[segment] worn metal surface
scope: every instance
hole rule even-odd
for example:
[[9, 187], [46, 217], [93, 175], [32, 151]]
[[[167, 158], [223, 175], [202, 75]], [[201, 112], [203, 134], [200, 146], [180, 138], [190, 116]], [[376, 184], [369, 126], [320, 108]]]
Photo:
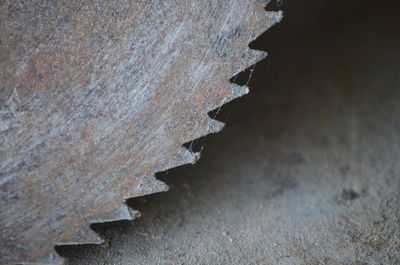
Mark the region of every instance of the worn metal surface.
[[234, 104], [223, 107], [217, 118], [225, 121], [228, 113], [235, 107], [225, 129], [219, 134], [206, 137], [199, 145], [205, 144], [204, 156], [198, 163], [169, 171], [161, 177], [172, 187], [169, 192], [133, 199], [127, 202], [141, 211], [142, 217], [130, 222], [108, 225], [99, 225], [95, 228], [108, 240], [105, 245], [63, 247], [63, 255], [69, 258], [68, 265], [344, 265], [400, 265], [400, 28], [400, 1], [346, 0], [287, 0], [284, 5], [285, 19], [258, 39], [254, 46], [272, 51], [267, 60], [257, 64], [250, 85], [251, 94]]
[[167, 186], [153, 177], [154, 173], [195, 161], [199, 155], [182, 148], [182, 144], [206, 134], [219, 131], [223, 124], [210, 118], [207, 113], [228, 101], [247, 93], [247, 88], [230, 84], [229, 78], [264, 57], [264, 53], [248, 49], [248, 43], [281, 18], [281, 14], [263, 10], [266, 1], [250, 0], [154, 1], [14, 1], [0, 1], [0, 82], [0, 130], [0, 243], [0, 264], [11, 264], [17, 262], [60, 262], [53, 249], [55, 244], [96, 243], [102, 241], [89, 227], [90, 223], [132, 218], [124, 203], [126, 198], [167, 190]]

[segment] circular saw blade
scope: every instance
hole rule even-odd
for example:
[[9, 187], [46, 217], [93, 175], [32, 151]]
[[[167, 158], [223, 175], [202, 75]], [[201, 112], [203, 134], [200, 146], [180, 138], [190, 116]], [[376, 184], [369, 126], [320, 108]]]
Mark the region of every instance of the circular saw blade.
[[167, 190], [167, 186], [153, 176], [157, 172], [195, 161], [199, 156], [182, 147], [184, 143], [221, 129], [223, 124], [210, 118], [207, 113], [227, 102], [246, 93], [248, 88], [231, 84], [228, 79], [263, 58], [264, 52], [249, 50], [248, 43], [281, 19], [281, 13], [265, 12], [263, 2], [257, 0], [151, 1], [9, 1], [0, 2], [1, 23], [0, 76], [1, 83], [0, 98], [0, 264], [11, 264], [25, 262], [56, 263], [61, 260], [54, 251], [54, 244], [100, 243], [101, 239], [91, 230], [88, 224], [133, 218], [124, 203], [124, 199]]

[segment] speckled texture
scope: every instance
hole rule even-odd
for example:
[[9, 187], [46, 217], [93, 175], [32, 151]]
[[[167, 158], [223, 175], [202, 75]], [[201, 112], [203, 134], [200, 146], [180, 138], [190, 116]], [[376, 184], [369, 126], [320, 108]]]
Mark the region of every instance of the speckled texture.
[[219, 131], [223, 124], [210, 118], [208, 112], [235, 98], [247, 93], [247, 88], [233, 85], [228, 81], [233, 75], [260, 60], [265, 54], [248, 48], [248, 43], [279, 20], [282, 14], [264, 11], [265, 1], [254, 0], [150, 1], [0, 1], [0, 78], [1, 82], [0, 93], [0, 256], [2, 265], [17, 262], [55, 262], [59, 259], [53, 251], [54, 244], [89, 243], [101, 242], [100, 238], [88, 227], [90, 223], [132, 218], [124, 203], [124, 199], [167, 190], [167, 186], [153, 177], [154, 173], [195, 161], [199, 156], [181, 147], [184, 143], [207, 134]]
[[[250, 87], [250, 94], [233, 105], [226, 106], [227, 113], [234, 109], [223, 131], [197, 143], [198, 148], [205, 144], [203, 158], [195, 165], [169, 171], [160, 177], [172, 186], [169, 192], [128, 203], [143, 213], [136, 221], [95, 227], [107, 240], [106, 245], [94, 247], [88, 246], [62, 248], [63, 255], [70, 258], [67, 264], [74, 265], [148, 265], [216, 265], [400, 265], [400, 33], [399, 1], [348, 1], [292, 0], [293, 8], [284, 9], [286, 18], [253, 45], [271, 51], [267, 61], [257, 64]], [[307, 17], [307, 8], [317, 5], [321, 7], [312, 17]], [[218, 117], [226, 121], [226, 113], [220, 112]], [[286, 0], [284, 7], [291, 4]]]

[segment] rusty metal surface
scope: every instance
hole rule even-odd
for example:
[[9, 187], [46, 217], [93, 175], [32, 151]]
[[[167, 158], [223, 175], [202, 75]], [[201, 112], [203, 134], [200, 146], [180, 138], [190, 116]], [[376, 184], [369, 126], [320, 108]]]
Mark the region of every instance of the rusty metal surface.
[[250, 50], [247, 44], [281, 18], [281, 13], [267, 12], [263, 9], [266, 1], [253, 0], [147, 1], [9, 1], [0, 2], [0, 205], [0, 264], [23, 262], [58, 263], [60, 259], [54, 251], [54, 244], [98, 243], [102, 240], [91, 230], [89, 224], [93, 223], [133, 218], [124, 203], [124, 199], [167, 190], [167, 186], [154, 177], [154, 173], [195, 161], [199, 156], [182, 147], [183, 143], [220, 130], [223, 124], [210, 118], [208, 112], [235, 98], [247, 93], [247, 88], [230, 84], [229, 78], [264, 57], [264, 52]]
[[67, 258], [66, 265], [270, 265], [400, 265], [400, 257], [400, 33], [400, 1], [348, 0], [325, 1], [317, 0], [286, 0], [283, 6], [285, 19], [251, 46], [272, 50], [268, 60], [258, 63], [249, 84], [251, 93], [244, 99], [224, 107], [217, 117], [223, 120], [229, 119], [226, 127], [220, 134], [207, 137], [203, 156], [195, 166], [184, 166], [159, 175], [172, 187], [168, 192], [130, 200], [128, 204], [141, 211], [141, 218], [113, 225], [96, 225], [94, 229], [103, 236], [108, 244], [62, 247], [61, 255]]

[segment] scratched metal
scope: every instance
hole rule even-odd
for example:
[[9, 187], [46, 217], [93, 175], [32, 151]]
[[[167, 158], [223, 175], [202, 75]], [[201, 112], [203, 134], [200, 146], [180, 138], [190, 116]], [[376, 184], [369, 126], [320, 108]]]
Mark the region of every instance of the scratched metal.
[[61, 259], [54, 250], [55, 244], [100, 243], [101, 239], [89, 228], [91, 223], [133, 218], [123, 201], [128, 198], [167, 190], [167, 185], [154, 178], [154, 173], [195, 161], [199, 156], [182, 147], [183, 143], [221, 129], [223, 124], [210, 118], [208, 112], [235, 98], [247, 93], [247, 88], [233, 85], [228, 81], [232, 76], [263, 58], [264, 52], [249, 50], [248, 44], [281, 18], [281, 13], [266, 12], [264, 6], [267, 1], [253, 0], [189, 0], [82, 1], [20, 1], [0, 1], [0, 236], [0, 264], [29, 263], [59, 263]]

